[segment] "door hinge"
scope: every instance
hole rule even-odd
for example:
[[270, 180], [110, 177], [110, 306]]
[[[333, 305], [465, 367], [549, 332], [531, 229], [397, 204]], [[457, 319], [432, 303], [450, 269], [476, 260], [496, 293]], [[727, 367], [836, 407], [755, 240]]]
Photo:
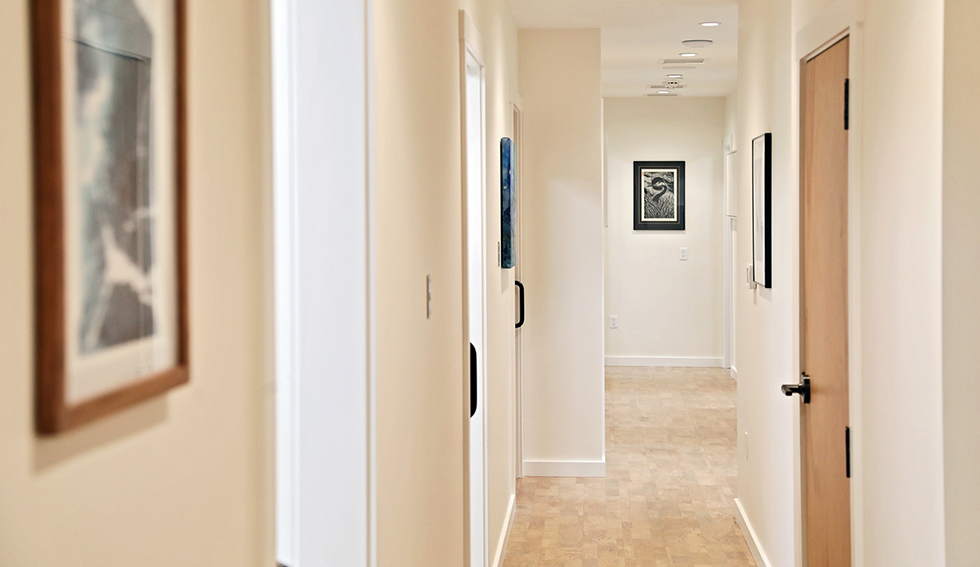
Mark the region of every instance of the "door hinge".
[[851, 478], [851, 450], [850, 435], [850, 431], [849, 427], [845, 427], [845, 439], [846, 461], [846, 478]]
[[845, 130], [849, 130], [850, 106], [850, 92], [849, 79], [845, 79], [845, 101], [844, 120]]

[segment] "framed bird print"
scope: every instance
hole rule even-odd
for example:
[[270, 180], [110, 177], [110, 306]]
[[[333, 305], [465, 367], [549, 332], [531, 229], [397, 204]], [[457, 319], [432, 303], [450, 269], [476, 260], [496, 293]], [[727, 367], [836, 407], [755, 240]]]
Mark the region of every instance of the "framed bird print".
[[73, 428], [161, 393], [188, 380], [188, 337], [185, 196], [184, 0], [31, 0], [32, 26], [35, 168], [36, 425], [39, 433], [50, 434]]
[[634, 230], [670, 230], [681, 231], [685, 230], [685, 161], [646, 161], [644, 162], [634, 162]]

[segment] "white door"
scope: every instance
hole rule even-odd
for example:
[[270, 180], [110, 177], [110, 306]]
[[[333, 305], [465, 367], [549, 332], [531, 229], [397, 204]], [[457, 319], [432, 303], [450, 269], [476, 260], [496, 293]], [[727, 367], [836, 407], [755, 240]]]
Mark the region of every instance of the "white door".
[[485, 69], [474, 50], [464, 41], [465, 52], [464, 103], [464, 165], [466, 225], [467, 305], [468, 330], [470, 354], [470, 378], [471, 412], [469, 432], [470, 567], [483, 567], [487, 564], [486, 489], [485, 471], [486, 453], [485, 431], [486, 427], [485, 346], [485, 267], [486, 168], [485, 123]]

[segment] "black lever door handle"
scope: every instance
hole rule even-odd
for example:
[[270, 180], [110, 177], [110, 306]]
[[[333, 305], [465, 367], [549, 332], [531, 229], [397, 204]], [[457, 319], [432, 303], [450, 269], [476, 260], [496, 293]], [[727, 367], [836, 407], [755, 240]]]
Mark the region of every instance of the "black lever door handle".
[[788, 397], [797, 394], [802, 396], [804, 404], [810, 404], [811, 394], [810, 377], [803, 373], [802, 379], [802, 383], [798, 384], [782, 385], [781, 388], [782, 393]]
[[525, 321], [525, 288], [522, 282], [515, 280], [515, 284], [519, 291], [519, 320], [516, 324], [515, 328], [520, 329], [524, 325]]
[[477, 369], [478, 368], [477, 357], [477, 351], [471, 342], [470, 344], [470, 417], [474, 416], [477, 410], [478, 398], [477, 399], [478, 392]]

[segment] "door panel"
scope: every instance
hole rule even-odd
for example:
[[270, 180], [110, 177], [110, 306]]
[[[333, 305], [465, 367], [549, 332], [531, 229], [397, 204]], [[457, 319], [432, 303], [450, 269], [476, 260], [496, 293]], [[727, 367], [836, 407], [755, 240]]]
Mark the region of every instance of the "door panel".
[[846, 81], [848, 77], [849, 40], [845, 39], [806, 63], [804, 70], [803, 105], [803, 370], [811, 379], [811, 403], [804, 406], [804, 420], [807, 558], [809, 567], [847, 567], [851, 565], [850, 518], [850, 500], [845, 431], [848, 424], [849, 401], [848, 380], [848, 139], [845, 123]]

